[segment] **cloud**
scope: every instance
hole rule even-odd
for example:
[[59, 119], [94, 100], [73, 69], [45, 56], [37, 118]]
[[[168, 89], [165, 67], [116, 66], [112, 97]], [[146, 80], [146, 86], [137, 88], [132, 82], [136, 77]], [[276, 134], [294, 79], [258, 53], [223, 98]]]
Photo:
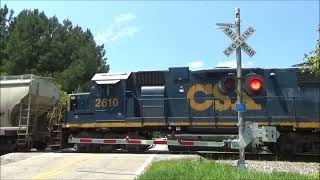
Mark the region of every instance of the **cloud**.
[[[217, 63], [216, 67], [225, 67], [236, 68], [237, 66], [236, 60], [229, 60], [225, 61], [222, 61]], [[247, 68], [253, 67], [255, 66], [253, 61], [244, 61], [246, 62], [242, 63], [242, 67]]]
[[253, 67], [254, 66], [254, 62], [252, 61], [248, 61], [247, 64], [249, 67]]
[[134, 25], [130, 25], [130, 21], [131, 23], [136, 17], [134, 14], [130, 13], [125, 13], [127, 14], [122, 14], [114, 18], [109, 26], [102, 32], [98, 32], [95, 36], [95, 40], [100, 44], [112, 42], [122, 39], [127, 38], [131, 38], [142, 29], [139, 27]]
[[119, 23], [118, 24], [133, 20], [136, 18], [136, 15], [131, 13], [125, 13], [127, 14], [122, 14], [117, 17], [114, 19], [115, 23]]
[[140, 28], [135, 26], [130, 26], [132, 27], [125, 27], [117, 32], [118, 33], [113, 34], [113, 35], [110, 39], [111, 41], [115, 41], [122, 38], [127, 37], [133, 37], [134, 35], [135, 34], [140, 31]]
[[197, 70], [202, 68], [204, 66], [204, 62], [202, 61], [194, 61], [189, 63], [188, 64], [189, 68], [193, 70]]
[[235, 60], [228, 60], [226, 61], [218, 62], [216, 66], [217, 67], [225, 67], [236, 68], [237, 65]]

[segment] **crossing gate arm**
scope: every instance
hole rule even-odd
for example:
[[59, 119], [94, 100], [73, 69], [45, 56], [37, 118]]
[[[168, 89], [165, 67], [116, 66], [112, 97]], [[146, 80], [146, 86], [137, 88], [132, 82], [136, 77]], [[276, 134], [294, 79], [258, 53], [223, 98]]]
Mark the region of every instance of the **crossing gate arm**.
[[196, 146], [215, 147], [221, 147], [225, 146], [226, 142], [221, 142], [201, 141], [195, 141], [175, 140], [152, 140], [132, 139], [128, 138], [122, 139], [104, 139], [84, 138], [77, 138], [69, 137], [68, 142], [68, 143], [77, 144], [126, 144], [145, 145], [165, 145], [184, 146]]
[[134, 139], [130, 139], [128, 136], [124, 139], [107, 139], [85, 138], [75, 138], [70, 136], [67, 143], [76, 144], [121, 144], [150, 145], [164, 145], [183, 146], [187, 146], [210, 147], [223, 147], [227, 145], [230, 145], [232, 149], [245, 148], [249, 144], [255, 139], [260, 142], [276, 142], [280, 134], [276, 129], [276, 127], [268, 126], [264, 126], [258, 127], [258, 123], [246, 122], [245, 125], [244, 131], [241, 137], [239, 137], [236, 139], [232, 139], [224, 140], [220, 142], [208, 141], [198, 141], [174, 140], [152, 140]]

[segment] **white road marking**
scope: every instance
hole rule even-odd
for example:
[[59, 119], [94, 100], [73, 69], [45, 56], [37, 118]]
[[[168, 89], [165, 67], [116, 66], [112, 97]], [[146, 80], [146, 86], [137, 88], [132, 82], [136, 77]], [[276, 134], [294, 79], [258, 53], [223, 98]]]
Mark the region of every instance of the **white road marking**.
[[150, 155], [146, 161], [137, 169], [135, 173], [135, 178], [133, 179], [135, 179], [140, 175], [142, 174], [146, 167], [150, 164], [157, 154], [153, 154], [151, 155]]

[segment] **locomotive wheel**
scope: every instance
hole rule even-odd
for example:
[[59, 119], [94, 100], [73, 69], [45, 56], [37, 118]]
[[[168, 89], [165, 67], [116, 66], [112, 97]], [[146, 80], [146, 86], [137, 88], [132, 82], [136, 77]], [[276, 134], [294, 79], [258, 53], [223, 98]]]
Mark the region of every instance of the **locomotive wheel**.
[[135, 153], [144, 152], [149, 149], [149, 146], [147, 145], [138, 145], [126, 144], [128, 145], [124, 145], [124, 150], [130, 153]]
[[[137, 145], [131, 144], [127, 144], [125, 145], [124, 145], [123, 149], [128, 152], [131, 153], [135, 153], [144, 152], [149, 149], [149, 145]], [[148, 138], [144, 136], [137, 133], [132, 133], [131, 135], [130, 133], [130, 138], [139, 139], [146, 139]]]
[[[97, 144], [75, 144], [74, 149], [75, 147], [76, 152], [82, 152], [80, 153], [89, 152], [95, 152], [99, 151], [99, 145]], [[78, 138], [86, 138], [90, 137], [90, 134], [86, 132], [82, 132], [77, 135]]]
[[135, 153], [144, 152], [149, 149], [149, 145], [125, 145], [124, 148], [127, 152], [131, 153]]
[[285, 134], [279, 138], [278, 142], [274, 145], [276, 147], [273, 149], [277, 150], [274, 152], [285, 158], [291, 158], [298, 154], [305, 154], [303, 153], [310, 154], [316, 154], [318, 155], [320, 153], [319, 146], [320, 139], [318, 134], [299, 134], [287, 133], [289, 134]]
[[177, 152], [181, 152], [190, 151], [190, 148], [185, 146], [180, 146], [168, 145], [168, 150], [170, 151]]
[[[101, 144], [100, 147], [100, 151], [105, 152], [111, 152], [115, 150], [116, 149], [116, 145], [108, 144]], [[104, 134], [103, 138], [106, 139], [115, 139], [116, 137], [116, 135], [114, 134]]]
[[85, 144], [74, 144], [74, 147], [73, 147], [76, 151], [77, 152], [82, 153], [89, 152], [89, 145]]
[[[174, 152], [187, 152], [191, 151], [191, 148], [193, 147], [183, 146], [178, 146], [172, 145], [168, 145], [168, 150]], [[177, 140], [177, 138], [170, 134], [171, 135], [167, 135], [167, 139], [170, 140]]]
[[142, 145], [125, 145], [125, 147], [124, 147], [126, 151], [130, 153], [134, 153], [143, 152], [143, 150], [139, 147]]
[[269, 150], [273, 153], [280, 157], [281, 158], [285, 159], [289, 159], [293, 157], [296, 154], [297, 150], [297, 146], [296, 142], [290, 135], [286, 134], [282, 134], [279, 138], [277, 142], [275, 143], [271, 143], [267, 145]]
[[[78, 143], [80, 144], [74, 144], [74, 148], [76, 151], [77, 152], [81, 153], [88, 152], [89, 149], [88, 144], [82, 144]], [[79, 133], [76, 137], [79, 138], [85, 138], [89, 137], [88, 133], [84, 132]]]

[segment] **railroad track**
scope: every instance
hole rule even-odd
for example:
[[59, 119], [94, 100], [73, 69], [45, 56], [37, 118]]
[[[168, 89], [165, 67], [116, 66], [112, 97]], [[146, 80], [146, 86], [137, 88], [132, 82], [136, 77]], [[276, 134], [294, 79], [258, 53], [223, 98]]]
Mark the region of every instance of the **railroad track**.
[[[320, 153], [319, 155], [311, 154], [299, 154], [295, 156], [287, 157], [280, 156], [269, 152], [262, 151], [262, 152], [253, 153], [251, 152], [246, 153], [245, 156], [246, 160], [251, 160], [272, 161], [280, 161], [301, 162], [315, 162], [319, 163], [320, 161]], [[237, 152], [233, 152], [227, 151], [229, 152], [213, 151], [177, 151], [157, 150], [147, 150], [146, 152], [142, 152], [136, 153], [134, 154], [189, 154], [198, 155], [204, 158], [212, 160], [235, 160], [239, 158], [239, 153]], [[67, 148], [69, 149], [65, 149], [46, 151], [37, 151], [40, 152], [46, 152], [67, 153], [73, 153], [76, 151], [71, 148]], [[93, 152], [96, 153], [128, 153], [128, 152], [121, 150], [114, 150], [116, 151], [108, 152]], [[7, 154], [9, 152], [4, 152], [0, 154], [1, 155]]]
[[[320, 162], [320, 155], [310, 154], [300, 154], [298, 155], [285, 157], [277, 155], [272, 153], [264, 152], [260, 152], [258, 153], [246, 153], [245, 158], [245, 159], [250, 160], [272, 161], [281, 161], [300, 162]], [[218, 152], [202, 151], [198, 151], [197, 154], [207, 159], [216, 160], [227, 159], [231, 160], [235, 160], [239, 158], [239, 153], [237, 152]]]

